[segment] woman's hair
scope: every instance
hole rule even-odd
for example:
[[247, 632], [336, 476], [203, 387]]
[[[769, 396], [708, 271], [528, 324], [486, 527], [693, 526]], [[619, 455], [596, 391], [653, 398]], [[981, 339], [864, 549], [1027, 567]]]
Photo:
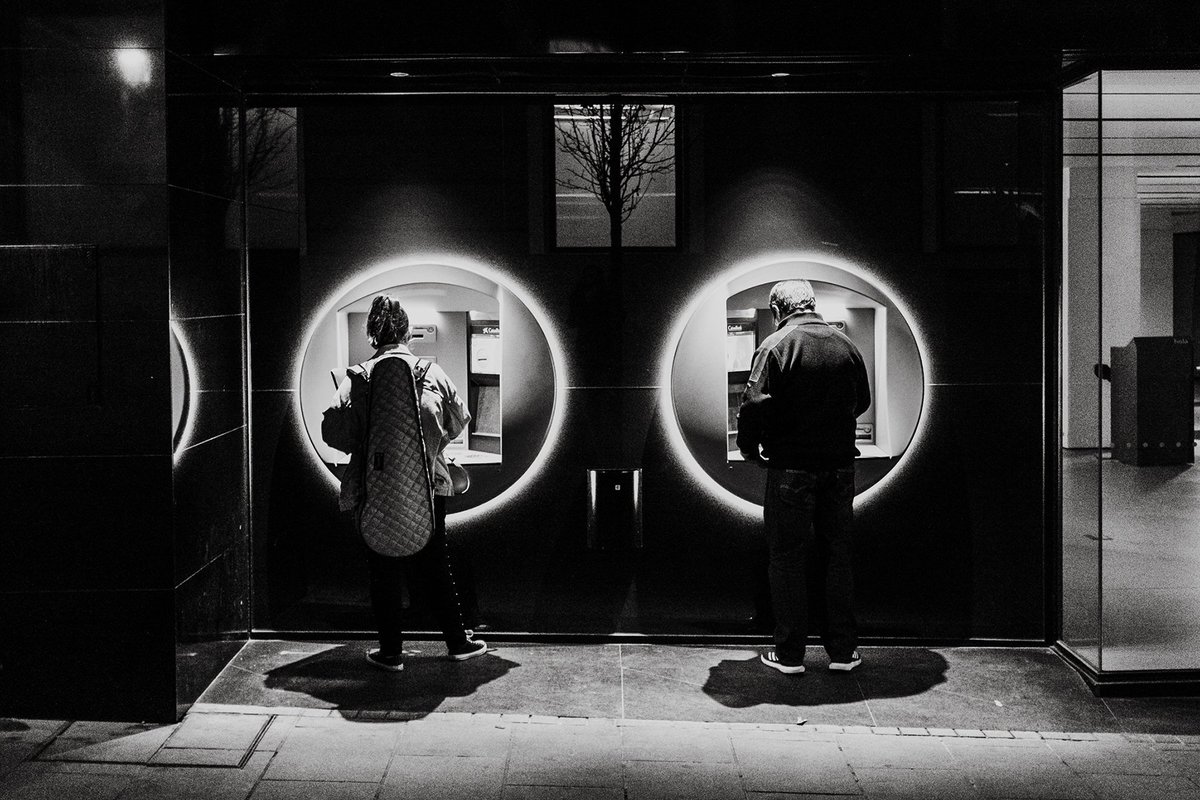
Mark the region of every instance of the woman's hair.
[[406, 343], [410, 335], [410, 325], [407, 313], [396, 299], [385, 294], [374, 297], [366, 324], [366, 333], [373, 348], [389, 344]]

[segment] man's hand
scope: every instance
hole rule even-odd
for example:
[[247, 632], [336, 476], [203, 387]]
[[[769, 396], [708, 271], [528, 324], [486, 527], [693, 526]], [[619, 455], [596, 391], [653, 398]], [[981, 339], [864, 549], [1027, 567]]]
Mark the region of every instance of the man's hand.
[[742, 451], [741, 454], [745, 461], [755, 464], [761, 468], [766, 468], [767, 464], [766, 460], [762, 458], [761, 454], [758, 452], [750, 452]]

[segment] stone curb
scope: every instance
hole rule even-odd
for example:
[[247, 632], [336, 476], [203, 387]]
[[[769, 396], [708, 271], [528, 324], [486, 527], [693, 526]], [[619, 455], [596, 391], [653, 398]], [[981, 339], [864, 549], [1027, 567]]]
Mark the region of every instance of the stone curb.
[[[735, 731], [757, 731], [828, 735], [845, 734], [897, 737], [923, 737], [989, 740], [1039, 739], [1049, 741], [1101, 741], [1194, 746], [1200, 745], [1200, 736], [1112, 732], [1082, 732], [875, 726], [846, 726], [798, 723], [763, 723], [626, 719], [611, 720], [618, 727], [650, 726], [697, 727]], [[407, 712], [372, 710], [309, 709], [286, 707], [239, 706], [198, 703], [191, 707], [189, 714], [211, 713], [319, 717], [341, 715], [347, 718], [404, 721], [427, 720], [451, 723], [478, 722], [497, 724], [582, 726], [597, 718], [532, 715], [527, 713]]]

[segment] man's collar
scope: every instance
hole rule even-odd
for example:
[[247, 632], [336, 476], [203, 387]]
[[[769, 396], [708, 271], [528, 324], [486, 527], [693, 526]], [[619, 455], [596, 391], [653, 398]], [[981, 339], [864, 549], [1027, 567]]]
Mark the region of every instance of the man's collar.
[[801, 310], [793, 312], [781, 320], [777, 326], [777, 331], [788, 325], [794, 325], [810, 323], [818, 323], [827, 324], [823, 317], [815, 311]]

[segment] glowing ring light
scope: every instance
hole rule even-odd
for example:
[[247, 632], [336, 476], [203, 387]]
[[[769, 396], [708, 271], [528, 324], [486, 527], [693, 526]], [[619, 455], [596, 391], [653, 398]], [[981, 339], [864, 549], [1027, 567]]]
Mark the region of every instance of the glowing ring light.
[[183, 454], [191, 445], [198, 405], [199, 391], [192, 368], [194, 359], [186, 338], [175, 320], [169, 322], [172, 345], [170, 356], [172, 381], [171, 389], [172, 395], [173, 436], [172, 447], [173, 462], [177, 463]]
[[[508, 274], [465, 257], [438, 253], [423, 253], [384, 261], [357, 272], [332, 291], [314, 313], [294, 359], [292, 385], [297, 387], [294, 396], [294, 420], [301, 434], [309, 442], [308, 453], [331, 486], [337, 491], [339, 484], [318, 451], [305, 419], [302, 377], [306, 356], [317, 331], [349, 296], [364, 296], [400, 283], [447, 282], [439, 270], [449, 268], [493, 284], [509, 293], [523, 304], [545, 337], [553, 370], [554, 395], [551, 415], [541, 447], [523, 473], [510, 485], [495, 496], [474, 507], [449, 514], [448, 521], [467, 523], [488, 516], [513, 498], [521, 495], [540, 474], [559, 440], [563, 423], [568, 383], [561, 339], [544, 310], [534, 301], [530, 292]], [[326, 401], [333, 395], [333, 384], [327, 384]]]
[[914, 317], [896, 293], [875, 275], [856, 265], [834, 256], [815, 251], [798, 251], [767, 254], [738, 263], [706, 284], [692, 296], [676, 319], [661, 352], [659, 378], [664, 406], [667, 413], [663, 415], [668, 440], [679, 465], [709, 496], [746, 517], [761, 521], [762, 505], [739, 496], [718, 481], [699, 461], [688, 443], [679, 415], [674, 388], [676, 362], [685, 333], [701, 310], [719, 301], [723, 314], [728, 298], [750, 287], [797, 277], [808, 277], [815, 281], [837, 283], [812, 272], [844, 276], [874, 289], [896, 310], [912, 335], [922, 370], [921, 388], [922, 398], [914, 429], [906, 447], [888, 472], [856, 496], [854, 505], [861, 507], [875, 500], [894, 476], [901, 473], [906, 463], [920, 447], [927, 421], [925, 407], [929, 399], [930, 360], [924, 338], [914, 322]]

